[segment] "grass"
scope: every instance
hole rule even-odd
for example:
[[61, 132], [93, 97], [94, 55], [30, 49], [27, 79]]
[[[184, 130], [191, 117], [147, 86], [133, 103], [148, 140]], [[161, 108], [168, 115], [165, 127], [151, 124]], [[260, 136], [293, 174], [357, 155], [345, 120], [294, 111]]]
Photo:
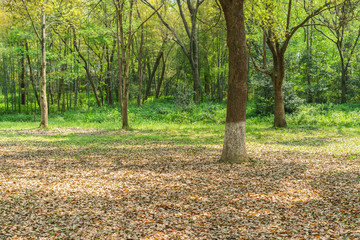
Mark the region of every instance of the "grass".
[[[22, 130], [37, 131], [38, 122], [33, 122], [34, 116], [20, 114], [0, 116], [0, 135], [5, 139], [16, 139], [16, 141], [47, 141], [66, 146], [83, 145], [90, 144], [95, 147], [98, 142], [105, 146], [109, 146], [115, 142], [122, 144], [145, 144], [149, 142], [163, 142], [179, 146], [194, 145], [198, 146], [215, 145], [220, 146], [223, 140], [224, 130], [224, 120], [226, 116], [226, 105], [216, 103], [205, 103], [198, 105], [193, 105], [186, 110], [178, 109], [170, 99], [151, 100], [140, 108], [132, 104], [129, 109], [129, 114], [131, 129], [125, 133], [121, 131], [121, 120], [119, 109], [115, 107], [104, 107], [97, 109], [74, 111], [69, 111], [63, 114], [50, 114], [48, 132], [55, 132], [47, 136], [38, 135], [32, 136], [25, 133], [19, 135], [17, 131]], [[249, 145], [254, 143], [259, 144], [281, 145], [283, 150], [300, 149], [307, 152], [316, 147], [330, 145], [342, 138], [354, 138], [354, 145], [359, 144], [360, 126], [360, 104], [336, 105], [303, 105], [298, 112], [287, 116], [289, 127], [285, 129], [273, 129], [272, 124], [272, 116], [262, 117], [253, 116], [254, 108], [250, 102], [248, 109], [247, 128], [247, 141]], [[94, 139], [91, 135], [85, 134], [79, 136], [77, 133], [83, 131], [87, 133], [92, 131], [95, 135], [99, 132], [105, 132]], [[106, 135], [106, 131], [117, 131], [122, 133]], [[71, 129], [64, 135], [61, 129]], [[343, 145], [339, 140], [338, 145]], [[342, 148], [335, 151], [343, 151]]]
[[[224, 122], [226, 115], [226, 104], [212, 103], [205, 103], [198, 105], [193, 105], [185, 111], [176, 107], [171, 99], [151, 100], [141, 107], [130, 105], [129, 111], [130, 131], [126, 134], [121, 134], [118, 138], [124, 138], [128, 141], [144, 142], [148, 141], [169, 142], [179, 145], [201, 145], [222, 144], [224, 129]], [[360, 104], [334, 105], [326, 105], [322, 104], [314, 105], [303, 105], [298, 112], [287, 116], [289, 127], [285, 129], [272, 129], [272, 116], [258, 117], [254, 115], [254, 105], [249, 103], [248, 107], [247, 128], [247, 141], [267, 144], [272, 143], [281, 143], [285, 146], [307, 145], [316, 147], [325, 144], [327, 138], [334, 138], [355, 137], [360, 135]], [[49, 121], [49, 131], [57, 131], [61, 134], [60, 128], [72, 128], [75, 132], [81, 129], [88, 129], [100, 131], [121, 131], [121, 117], [118, 107], [103, 107], [94, 109], [73, 111], [69, 111], [63, 114], [50, 114]], [[36, 129], [39, 123], [34, 121], [34, 115], [15, 114], [0, 116], [0, 128], [8, 136], [10, 130]], [[69, 142], [74, 141], [90, 142], [85, 138], [75, 136], [68, 135]], [[113, 135], [108, 136], [104, 134], [101, 141], [110, 142], [114, 139]], [[41, 117], [36, 115], [37, 120]]]

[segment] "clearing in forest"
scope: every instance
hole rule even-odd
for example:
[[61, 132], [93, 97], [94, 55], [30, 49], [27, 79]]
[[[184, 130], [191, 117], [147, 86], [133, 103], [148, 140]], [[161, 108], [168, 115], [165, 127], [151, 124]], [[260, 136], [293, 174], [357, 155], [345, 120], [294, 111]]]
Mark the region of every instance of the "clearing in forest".
[[64, 239], [224, 239], [360, 239], [360, 144], [359, 129], [348, 133], [335, 129], [321, 129], [296, 127], [280, 130], [264, 127], [248, 127], [247, 148], [252, 161], [241, 164], [221, 164], [217, 162], [221, 153], [223, 134], [223, 125], [217, 128], [179, 125], [175, 127], [153, 130], [125, 131], [109, 131], [82, 129], [58, 128], [42, 131], [36, 129], [24, 130], [0, 130], [0, 239]]

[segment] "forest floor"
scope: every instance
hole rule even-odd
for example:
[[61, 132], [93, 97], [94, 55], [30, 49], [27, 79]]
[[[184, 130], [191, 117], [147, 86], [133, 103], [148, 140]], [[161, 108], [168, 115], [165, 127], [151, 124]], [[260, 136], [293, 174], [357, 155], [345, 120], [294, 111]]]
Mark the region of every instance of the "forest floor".
[[291, 127], [287, 129], [275, 129], [261, 125], [248, 127], [247, 148], [251, 161], [240, 164], [225, 164], [217, 162], [221, 153], [224, 126], [214, 127], [210, 125], [170, 125], [160, 127], [127, 131], [53, 127], [47, 130], [40, 130], [35, 128], [0, 130], [0, 239], [225, 239], [360, 239], [360, 128], [354, 129], [303, 127]]

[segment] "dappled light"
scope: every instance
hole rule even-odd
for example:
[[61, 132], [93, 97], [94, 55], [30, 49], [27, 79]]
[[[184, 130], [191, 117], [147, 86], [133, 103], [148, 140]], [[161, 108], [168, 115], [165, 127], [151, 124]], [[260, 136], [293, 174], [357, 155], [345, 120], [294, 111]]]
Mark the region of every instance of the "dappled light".
[[[191, 133], [183, 134], [174, 140], [165, 138], [161, 141], [151, 138], [146, 131], [118, 132], [114, 134], [97, 130], [51, 129], [46, 133], [40, 130], [8, 131], [1, 133], [0, 167], [1, 205], [0, 235], [5, 237], [82, 238], [131, 238], [154, 239], [194, 238], [229, 238], [262, 239], [276, 237], [299, 239], [320, 237], [357, 239], [360, 233], [359, 224], [360, 205], [359, 184], [359, 148], [350, 147], [340, 154], [343, 144], [359, 144], [359, 138], [334, 138], [330, 136], [324, 144], [304, 145], [282, 145], [283, 138], [295, 137], [296, 133], [286, 135], [273, 129], [270, 133], [280, 138], [278, 142], [272, 140], [268, 142], [250, 141], [248, 149], [251, 161], [243, 164], [218, 164], [221, 146], [217, 143], [200, 146], [188, 144], [176, 145], [186, 142]], [[151, 135], [177, 134], [175, 130], [158, 131]], [[301, 136], [305, 139], [312, 139], [312, 133], [306, 133]], [[206, 130], [199, 130], [198, 134], [204, 134]], [[24, 141], [34, 137], [37, 141]], [[313, 141], [323, 141], [314, 136]]]

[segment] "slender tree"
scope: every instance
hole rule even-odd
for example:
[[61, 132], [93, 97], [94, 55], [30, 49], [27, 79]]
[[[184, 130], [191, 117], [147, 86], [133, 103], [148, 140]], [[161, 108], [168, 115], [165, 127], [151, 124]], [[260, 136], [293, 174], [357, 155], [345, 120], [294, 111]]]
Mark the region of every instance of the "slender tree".
[[359, 25], [360, 15], [358, 7], [360, 6], [360, 1], [356, 0], [346, 0], [325, 14], [320, 14], [317, 18], [317, 23], [314, 25], [316, 30], [319, 32], [335, 45], [339, 55], [341, 64], [341, 103], [346, 103], [347, 83], [349, 76], [349, 72], [350, 64], [355, 52], [360, 36], [360, 29]]
[[[299, 23], [294, 23], [293, 18], [293, 11], [294, 5], [292, 0], [288, 0], [286, 4], [286, 11], [282, 12], [278, 9], [282, 6], [273, 1], [264, 1], [260, 3], [254, 3], [253, 8], [256, 11], [253, 11], [254, 14], [259, 13], [258, 18], [254, 17], [253, 24], [261, 27], [265, 35], [264, 35], [266, 43], [271, 52], [272, 58], [272, 69], [264, 69], [260, 67], [252, 57], [251, 58], [254, 65], [257, 70], [265, 74], [269, 75], [272, 81], [274, 92], [274, 127], [287, 127], [287, 123], [285, 117], [284, 98], [282, 89], [285, 76], [286, 63], [285, 62], [285, 53], [288, 48], [290, 41], [296, 32], [309, 22], [309, 20], [323, 12], [324, 12], [331, 3], [331, 1], [328, 2], [306, 14]], [[281, 14], [285, 14], [285, 21], [282, 21], [283, 17]], [[280, 14], [279, 18], [276, 17]]]
[[194, 102], [199, 104], [201, 99], [200, 92], [200, 83], [199, 60], [198, 38], [197, 31], [198, 31], [197, 24], [199, 8], [204, 1], [205, 0], [195, 0], [197, 1], [186, 0], [187, 9], [188, 9], [190, 16], [190, 25], [186, 18], [185, 14], [183, 10], [183, 3], [185, 1], [177, 0], [176, 1], [186, 34], [189, 40], [189, 44], [184, 43], [175, 29], [176, 28], [171, 27], [168, 23], [156, 8], [146, 0], [141, 1], [153, 9], [157, 14], [160, 19], [166, 28], [173, 34], [174, 40], [181, 48], [183, 52], [187, 57], [191, 67], [194, 85]]

